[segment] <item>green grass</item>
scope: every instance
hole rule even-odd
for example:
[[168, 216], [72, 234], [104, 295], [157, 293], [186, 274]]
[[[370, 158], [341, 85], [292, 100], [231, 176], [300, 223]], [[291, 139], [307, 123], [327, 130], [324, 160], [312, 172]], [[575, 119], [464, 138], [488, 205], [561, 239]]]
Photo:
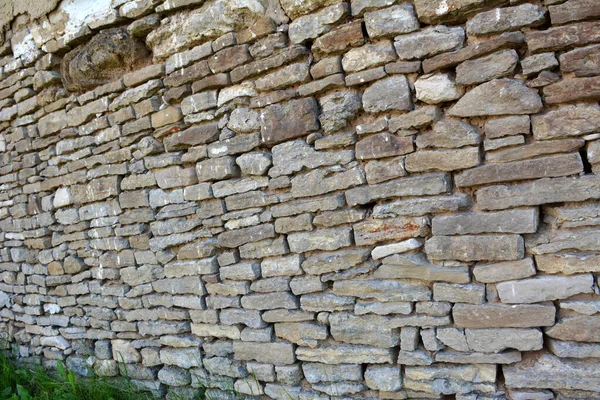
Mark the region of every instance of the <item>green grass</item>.
[[32, 367], [18, 364], [5, 352], [0, 350], [0, 400], [131, 400], [145, 400], [151, 397], [148, 393], [138, 391], [127, 378], [110, 380], [100, 377], [84, 378], [76, 376], [73, 372], [66, 369], [61, 362], [57, 360], [57, 368], [56, 373], [49, 373], [39, 366]]

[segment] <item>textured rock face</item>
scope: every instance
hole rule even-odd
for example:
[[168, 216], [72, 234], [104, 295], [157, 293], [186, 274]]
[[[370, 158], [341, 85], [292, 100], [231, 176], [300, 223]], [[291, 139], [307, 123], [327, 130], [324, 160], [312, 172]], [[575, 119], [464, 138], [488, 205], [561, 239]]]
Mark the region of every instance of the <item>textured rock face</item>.
[[66, 54], [61, 63], [61, 75], [65, 88], [71, 91], [80, 91], [93, 89], [96, 87], [116, 80], [128, 72], [137, 70], [150, 61], [150, 53], [142, 41], [130, 37], [126, 30], [121, 28], [116, 28], [103, 31], [94, 37], [89, 42], [78, 47]]
[[128, 378], [150, 398], [193, 399], [204, 389], [206, 398], [231, 399], [241, 396], [285, 400], [374, 399], [542, 400], [596, 399], [600, 397], [600, 244], [600, 2], [591, 0], [77, 0], [45, 3], [0, 1], [1, 18], [23, 13], [6, 25], [0, 51], [0, 335], [25, 363], [53, 367], [58, 359], [78, 374]]

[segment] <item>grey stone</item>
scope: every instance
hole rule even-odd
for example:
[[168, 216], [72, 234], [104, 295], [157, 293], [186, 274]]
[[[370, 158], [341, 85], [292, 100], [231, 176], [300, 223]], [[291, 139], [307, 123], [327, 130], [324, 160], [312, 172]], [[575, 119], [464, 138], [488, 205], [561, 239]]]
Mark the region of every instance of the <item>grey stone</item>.
[[457, 187], [473, 186], [491, 183], [548, 177], [554, 177], [577, 174], [583, 171], [583, 166], [580, 155], [576, 153], [552, 155], [531, 160], [526, 160], [507, 163], [483, 165], [469, 170], [463, 171], [456, 176], [456, 183]]
[[170, 365], [174, 365], [184, 369], [188, 369], [194, 367], [200, 366], [202, 362], [202, 359], [199, 348], [182, 348], [178, 349], [168, 348], [162, 348], [160, 351], [160, 360], [163, 364]]
[[295, 343], [301, 346], [307, 346], [313, 348], [317, 347], [320, 342], [328, 337], [328, 329], [324, 326], [309, 322], [292, 322], [288, 323], [275, 323], [275, 332], [276, 336], [293, 343]]
[[432, 196], [415, 199], [399, 200], [392, 202], [374, 206], [373, 215], [374, 218], [386, 218], [400, 216], [419, 216], [427, 214], [433, 214], [443, 212], [456, 211], [470, 206], [471, 201], [467, 196], [461, 195], [451, 195], [447, 196]]
[[454, 283], [469, 283], [470, 281], [468, 270], [443, 267], [437, 267], [429, 263], [423, 253], [417, 253], [408, 255], [394, 255], [383, 260], [384, 264], [375, 271], [374, 277], [386, 279], [401, 279], [410, 278], [431, 281], [442, 281]]
[[238, 167], [235, 163], [235, 158], [228, 156], [205, 160], [200, 162], [196, 166], [196, 172], [198, 176], [198, 180], [201, 182], [216, 180], [220, 180], [239, 176], [240, 172]]
[[506, 261], [519, 259], [523, 258], [524, 252], [524, 242], [521, 236], [517, 235], [504, 235], [496, 234], [481, 236], [474, 235], [456, 236], [435, 236], [427, 241], [425, 245], [425, 251], [430, 259], [440, 259], [466, 261], [477, 261], [481, 260], [500, 261]]
[[481, 164], [480, 148], [476, 147], [465, 147], [460, 149], [438, 150], [423, 150], [407, 155], [405, 159], [405, 167], [407, 171], [412, 172], [437, 171], [443, 171], [445, 172], [475, 167]]
[[600, 108], [596, 106], [582, 105], [566, 105], [542, 115], [533, 117], [532, 122], [533, 135], [536, 140], [542, 140], [573, 136], [577, 136], [594, 132], [600, 129]]
[[366, 179], [369, 184], [376, 184], [407, 175], [404, 166], [404, 157], [396, 157], [391, 159], [383, 161], [374, 160], [369, 162], [365, 165], [365, 171]]
[[556, 309], [551, 303], [546, 303], [542, 304], [521, 304], [513, 305], [491, 304], [476, 305], [458, 304], [453, 307], [453, 317], [457, 327], [468, 328], [496, 328], [519, 327], [527, 328], [531, 327], [550, 326], [554, 325]]
[[532, 258], [526, 258], [518, 261], [509, 261], [491, 264], [479, 264], [474, 267], [473, 273], [477, 281], [484, 283], [493, 283], [526, 278], [536, 275], [536, 270]]
[[321, 35], [330, 31], [333, 25], [348, 15], [349, 9], [347, 3], [339, 3], [330, 6], [310, 15], [300, 17], [296, 19], [290, 24], [288, 33], [290, 38], [291, 43], [298, 44], [311, 39], [315, 39]]
[[436, 362], [446, 363], [469, 364], [512, 364], [521, 361], [521, 353], [517, 351], [513, 351], [509, 350], [502, 353], [488, 354], [490, 353], [467, 353], [443, 351], [438, 352], [435, 357]]
[[[439, 120], [442, 118], [442, 113], [440, 108], [436, 106], [423, 106], [403, 115], [395, 116], [389, 119], [388, 124], [390, 131], [406, 130], [426, 127]], [[385, 125], [381, 129], [385, 129]], [[368, 133], [366, 132], [358, 132], [361, 133]]]
[[302, 263], [302, 268], [306, 273], [314, 275], [319, 275], [346, 269], [353, 267], [367, 260], [369, 253], [369, 249], [352, 249], [350, 250], [344, 250], [333, 252], [318, 253], [310, 256]]
[[600, 256], [595, 254], [560, 253], [562, 254], [540, 254], [535, 256], [536, 265], [538, 270], [546, 273], [553, 274], [558, 273], [566, 275], [589, 272], [599, 272], [600, 264]]
[[303, 136], [319, 128], [317, 120], [317, 105], [314, 99], [306, 98], [305, 99], [293, 100], [284, 104], [276, 104], [268, 106], [261, 111], [261, 133], [263, 142], [272, 144], [281, 142]]
[[241, 300], [242, 306], [247, 309], [256, 310], [268, 310], [281, 308], [288, 309], [293, 309], [298, 308], [297, 298], [290, 293], [282, 292], [274, 292], [276, 293], [256, 294], [251, 294], [243, 296]]
[[[493, 115], [516, 114], [534, 114], [538, 112], [542, 109], [542, 102], [537, 92], [527, 87], [520, 81], [509, 79], [497, 79], [484, 83], [478, 86], [467, 93], [448, 111], [448, 115], [460, 117], [467, 117]], [[489, 93], [497, 93], [497, 96], [490, 96]]]
[[456, 214], [449, 216], [437, 216], [432, 219], [432, 231], [434, 235], [457, 235], [487, 233], [536, 233], [539, 221], [539, 213], [537, 208], [531, 208], [525, 209], [510, 210], [490, 213], [472, 213]]
[[546, 342], [550, 351], [559, 358], [576, 358], [580, 359], [593, 358], [600, 358], [600, 344], [596, 343], [586, 343], [548, 339]]
[[492, 79], [504, 77], [513, 74], [519, 60], [519, 56], [515, 50], [503, 50], [487, 56], [473, 60], [468, 60], [460, 64], [456, 69], [456, 82], [463, 85], [471, 85], [483, 83]]
[[505, 329], [466, 329], [465, 332], [467, 342], [471, 351], [489, 353], [497, 353], [506, 349], [514, 349], [522, 351], [533, 351], [543, 349], [543, 344], [542, 331], [535, 329], [503, 328]]
[[350, 297], [338, 296], [332, 293], [326, 292], [327, 293], [315, 294], [309, 294], [301, 296], [301, 308], [304, 310], [314, 312], [321, 312], [325, 311], [327, 312], [352, 310], [354, 306], [354, 299]]
[[345, 189], [365, 183], [365, 178], [363, 170], [359, 167], [356, 167], [346, 170], [339, 167], [329, 167], [331, 168], [314, 170], [302, 175], [298, 175], [291, 180], [292, 185], [291, 194], [295, 197], [316, 196], [335, 191]]
[[353, 226], [355, 243], [360, 246], [372, 244], [383, 241], [390, 240], [404, 240], [413, 237], [425, 237], [429, 232], [428, 219], [420, 217], [413, 218], [407, 217], [401, 217], [392, 219], [368, 219], [358, 223]]
[[381, 301], [408, 301], [431, 300], [431, 292], [425, 285], [411, 281], [403, 281], [369, 279], [367, 280], [341, 281], [334, 281], [333, 290], [336, 295], [363, 298], [372, 298]]
[[405, 76], [401, 75], [396, 75], [378, 81], [369, 86], [363, 93], [362, 101], [364, 110], [373, 113], [388, 111], [392, 110], [407, 111], [412, 110], [413, 106], [411, 98], [411, 91]]
[[248, 361], [253, 360], [258, 362], [279, 365], [286, 365], [294, 363], [296, 358], [294, 354], [294, 346], [289, 343], [278, 342], [270, 343], [257, 343], [234, 341], [233, 346], [234, 356], [236, 360]]
[[349, 246], [352, 244], [352, 232], [351, 228], [345, 227], [344, 228], [322, 229], [311, 232], [299, 232], [288, 234], [288, 241], [291, 251], [297, 253], [301, 253], [314, 250], [336, 250], [342, 247]]
[[373, 390], [377, 390], [387, 392], [394, 392], [399, 390], [402, 386], [401, 373], [400, 366], [384, 365], [386, 366], [368, 366], [365, 372], [365, 382], [368, 387]]
[[360, 300], [356, 303], [354, 311], [356, 315], [373, 314], [379, 315], [400, 314], [404, 314], [406, 315], [412, 313], [412, 307], [411, 303], [407, 302], [379, 302], [363, 300]]
[[454, 303], [482, 304], [485, 298], [485, 286], [476, 284], [453, 284], [436, 282], [433, 286], [433, 297], [435, 301], [446, 301]]
[[363, 15], [368, 36], [372, 39], [400, 34], [409, 33], [419, 29], [419, 23], [415, 14], [413, 6], [407, 3], [404, 3], [379, 10], [367, 12]]
[[350, 119], [360, 110], [362, 106], [360, 94], [353, 90], [346, 90], [331, 93], [324, 96], [319, 99], [321, 106], [321, 112], [319, 119], [322, 128], [325, 133], [335, 132], [345, 127]]
[[430, 195], [438, 194], [446, 192], [450, 189], [450, 183], [448, 175], [441, 173], [435, 174], [426, 174], [418, 176], [402, 178], [375, 185], [346, 190], [346, 200], [349, 206], [354, 206], [360, 204], [366, 204], [376, 200], [394, 197]]
[[470, 145], [476, 145], [481, 143], [481, 135], [474, 127], [466, 123], [460, 121], [444, 120], [435, 123], [432, 133], [425, 133], [417, 136], [416, 143], [417, 147], [422, 148], [434, 147], [435, 148], [458, 148]]
[[311, 383], [327, 382], [358, 381], [362, 380], [362, 370], [359, 364], [331, 364], [333, 365], [319, 363], [305, 362], [302, 365], [302, 370], [307, 381]]
[[240, 168], [242, 175], [265, 175], [267, 171], [272, 164], [272, 159], [270, 153], [257, 152], [255, 153], [249, 153], [243, 154], [236, 158], [236, 163]]
[[428, 74], [420, 76], [415, 82], [414, 85], [417, 99], [429, 104], [436, 104], [445, 102], [455, 100], [463, 96], [464, 92], [464, 88], [461, 86], [456, 84], [454, 75], [449, 73], [440, 73], [438, 74]]
[[333, 313], [329, 318], [331, 334], [335, 340], [346, 343], [355, 344], [372, 345], [378, 347], [393, 347], [399, 343], [399, 333], [387, 324], [387, 320], [378, 317], [364, 316], [355, 316], [351, 314], [339, 313]]
[[297, 83], [301, 83], [305, 82], [310, 78], [309, 71], [309, 64], [305, 62], [294, 63], [258, 79], [255, 81], [256, 87], [259, 91], [265, 91], [281, 89], [291, 86]]
[[594, 176], [589, 175], [577, 178], [549, 178], [541, 179], [521, 184], [506, 186], [500, 185], [483, 188], [478, 190], [476, 194], [479, 207], [485, 210], [502, 209], [521, 206], [573, 201], [583, 201], [596, 198], [600, 198], [600, 180]]
[[342, 62], [343, 69], [347, 72], [355, 72], [385, 64], [396, 59], [396, 54], [390, 41], [384, 40], [364, 45], [361, 47], [352, 49], [343, 55]]
[[509, 116], [507, 117], [496, 118], [487, 121], [484, 126], [486, 137], [490, 139], [513, 135], [528, 134], [530, 133], [530, 120], [529, 116]]
[[462, 27], [448, 27], [441, 25], [420, 30], [419, 32], [398, 36], [395, 39], [394, 45], [399, 58], [403, 60], [408, 60], [417, 59], [434, 56], [440, 53], [457, 50], [462, 48], [465, 37], [464, 31]]
[[300, 140], [280, 144], [273, 147], [272, 151], [273, 159], [273, 168], [269, 171], [269, 175], [274, 178], [283, 175], [289, 175], [300, 170], [304, 167], [311, 169], [319, 167], [340, 164], [346, 164], [350, 162], [354, 159], [354, 151], [348, 151], [317, 152], [305, 142]]
[[563, 359], [542, 351], [543, 352], [526, 353], [521, 362], [511, 365], [503, 366], [503, 371], [506, 381], [507, 386], [513, 388], [577, 389], [600, 391], [600, 385], [597, 380], [597, 371], [600, 367], [597, 360], [589, 360]]
[[559, 276], [548, 276], [538, 277], [516, 281], [511, 281], [499, 283], [496, 287], [501, 301], [505, 303], [535, 303], [549, 300], [564, 299], [580, 293], [592, 293], [593, 277], [590, 273], [586, 275], [576, 275], [567, 277]]
[[313, 349], [305, 347], [301, 347], [296, 350], [296, 355], [300, 361], [315, 362], [326, 364], [355, 364], [368, 363], [377, 364], [394, 362], [393, 349], [386, 349], [369, 346], [357, 346], [341, 345], [339, 346], [323, 346]]
[[539, 6], [527, 3], [518, 6], [501, 8], [485, 12], [479, 13], [467, 23], [466, 28], [469, 35], [477, 36], [515, 30], [525, 27], [538, 25], [545, 22], [545, 14], [543, 9]]
[[382, 158], [406, 154], [412, 152], [414, 148], [412, 137], [402, 137], [385, 132], [373, 135], [356, 143], [356, 158], [360, 160], [379, 158]]
[[477, 13], [488, 10], [505, 3], [503, 0], [490, 0], [486, 1], [476, 0], [466, 0], [451, 7], [443, 0], [416, 0], [415, 6], [419, 20], [428, 24], [441, 23], [458, 23], [463, 22], [469, 17]]
[[[532, 55], [521, 60], [521, 65], [523, 74], [529, 76], [540, 72], [544, 70], [549, 70], [560, 65], [553, 52], [552, 51], [547, 53], [543, 53]], [[566, 68], [568, 67], [563, 67], [563, 72]], [[565, 56], [565, 58], [570, 56]]]

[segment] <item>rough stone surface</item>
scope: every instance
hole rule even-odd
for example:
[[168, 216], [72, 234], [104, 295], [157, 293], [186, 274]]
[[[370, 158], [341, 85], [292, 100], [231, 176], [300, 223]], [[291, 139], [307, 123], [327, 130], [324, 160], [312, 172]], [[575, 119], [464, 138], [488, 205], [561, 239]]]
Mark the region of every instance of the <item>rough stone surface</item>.
[[0, 0], [0, 299], [0, 338], [20, 365], [52, 369], [59, 360], [78, 375], [126, 379], [149, 398], [270, 398], [280, 400], [374, 399], [561, 400], [600, 398], [600, 288], [600, 177], [600, 8], [595, 0], [235, 0], [72, 0], [64, 1]]

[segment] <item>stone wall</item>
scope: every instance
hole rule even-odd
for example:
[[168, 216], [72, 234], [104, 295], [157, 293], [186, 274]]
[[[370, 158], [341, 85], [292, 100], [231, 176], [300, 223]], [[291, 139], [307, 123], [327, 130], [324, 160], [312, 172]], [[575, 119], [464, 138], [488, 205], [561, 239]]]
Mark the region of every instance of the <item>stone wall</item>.
[[0, 332], [21, 359], [51, 368], [60, 359], [80, 374], [129, 375], [138, 386], [169, 398], [190, 397], [203, 385], [213, 399], [234, 398], [233, 393], [277, 399], [381, 398], [386, 399], [600, 399], [600, 204], [600, 3], [595, 0], [416, 0], [402, 3], [391, 0], [208, 0], [65, 0], [49, 13], [35, 18], [21, 13], [12, 20], [0, 49]]

